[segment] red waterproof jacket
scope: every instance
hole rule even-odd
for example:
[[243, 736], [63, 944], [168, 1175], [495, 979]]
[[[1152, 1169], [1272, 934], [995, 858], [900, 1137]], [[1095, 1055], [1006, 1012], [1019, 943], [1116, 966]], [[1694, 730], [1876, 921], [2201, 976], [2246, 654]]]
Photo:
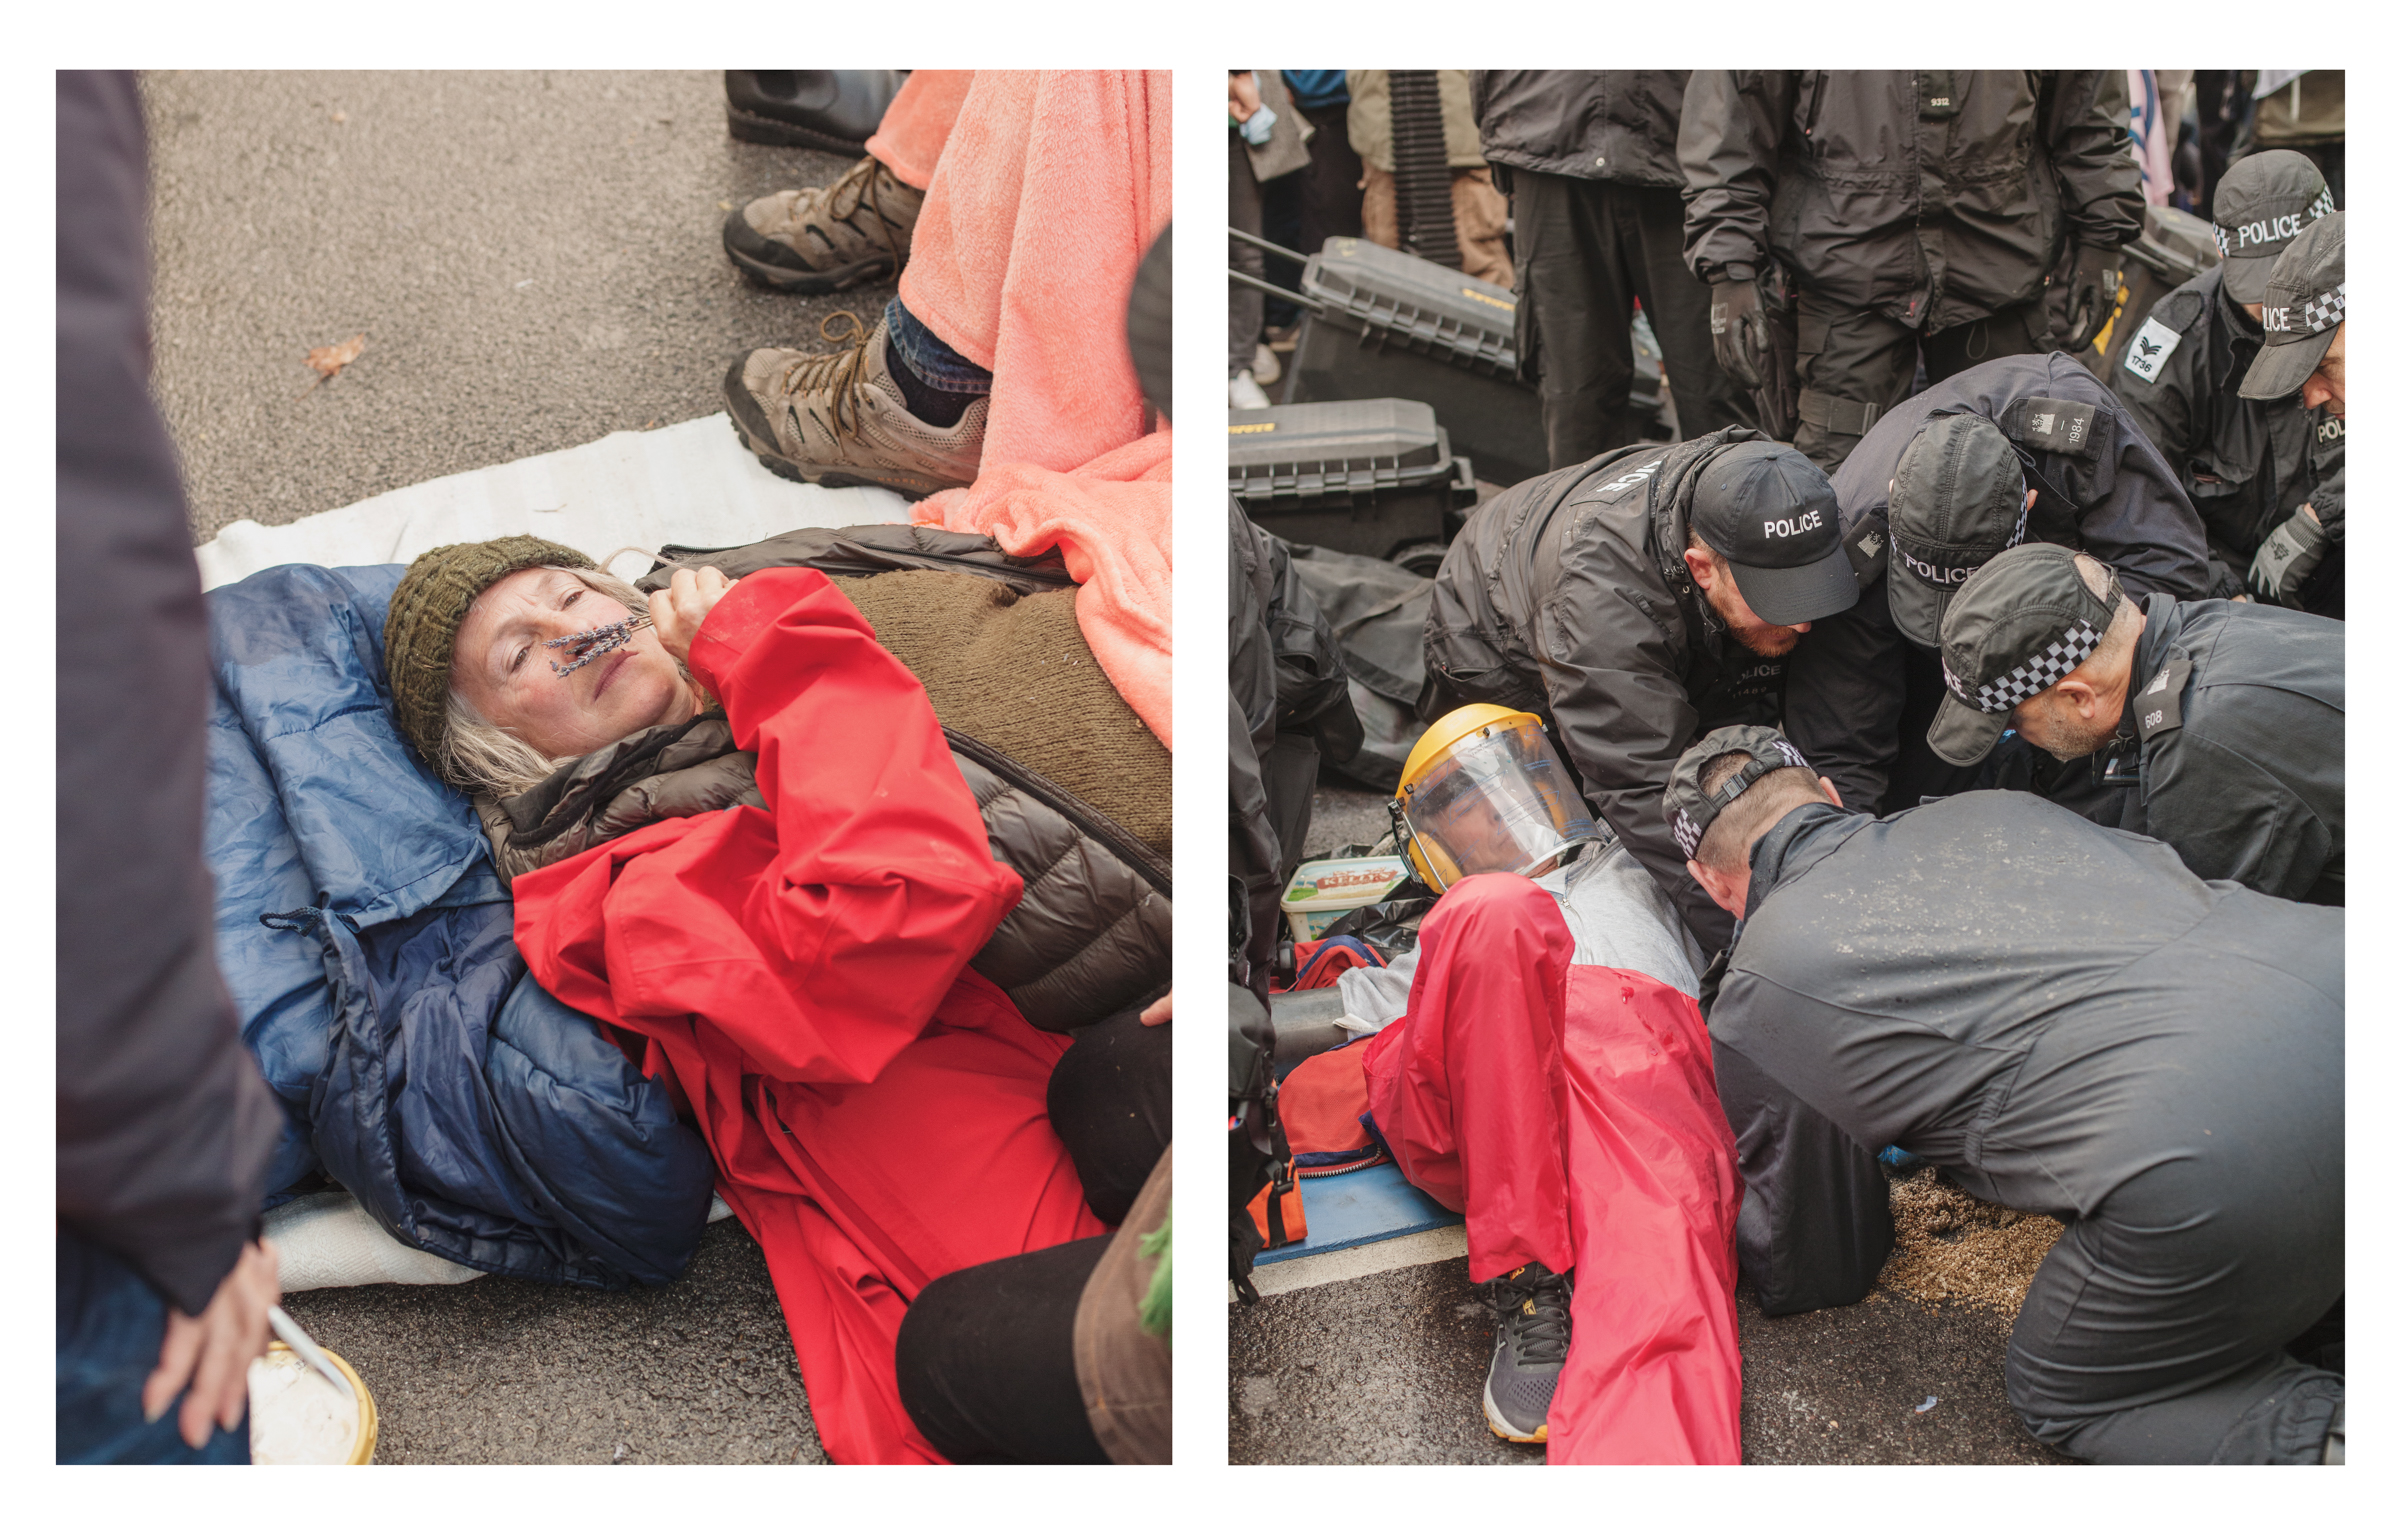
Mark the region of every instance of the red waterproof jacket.
[[655, 824], [516, 880], [516, 939], [537, 979], [563, 1002], [614, 1026], [647, 1073], [667, 1078], [685, 1098], [718, 1163], [720, 1191], [766, 1254], [823, 1444], [837, 1462], [939, 1461], [898, 1403], [893, 1346], [905, 1307], [930, 1280], [960, 1268], [1104, 1232], [1046, 1115], [1046, 1080], [1069, 1040], [1030, 1027], [1002, 991], [965, 967], [1022, 894], [1019, 875], [993, 860], [983, 824], [920, 684], [876, 640], [865, 618], [820, 572], [796, 568], [763, 570], [739, 582], [708, 615], [689, 654], [693, 673], [726, 707], [739, 747], [756, 752], [764, 810], [746, 806]]

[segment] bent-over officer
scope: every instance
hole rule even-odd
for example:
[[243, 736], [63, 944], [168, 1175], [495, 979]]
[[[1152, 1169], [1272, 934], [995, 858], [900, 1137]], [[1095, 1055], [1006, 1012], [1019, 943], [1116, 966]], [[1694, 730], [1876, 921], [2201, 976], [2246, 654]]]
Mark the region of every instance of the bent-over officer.
[[1707, 954], [1729, 942], [1732, 923], [1691, 883], [1659, 802], [1677, 753], [1701, 732], [1723, 722], [1772, 722], [1780, 715], [1784, 657], [1811, 624], [1854, 604], [1858, 586], [1841, 547], [1834, 493], [1822, 472], [1793, 449], [1736, 426], [1673, 446], [1639, 445], [1523, 482], [1478, 509], [1454, 542], [1436, 576], [1426, 628], [1426, 660], [1440, 712], [1471, 702], [1498, 703], [1541, 715], [1599, 814], [1661, 885]]
[[[1891, 810], [1971, 787], [1975, 780], [1925, 750], [1925, 733], [1944, 693], [1936, 660], [1942, 608], [1970, 574], [1999, 550], [2030, 540], [2086, 549], [2113, 567], [2130, 595], [2206, 596], [2210, 582], [2204, 531], [2173, 472], [2094, 375], [2062, 352], [1986, 362], [1909, 400], [1880, 421], [1832, 480], [1864, 591], [1856, 608], [1819, 626], [1793, 655], [1785, 725], [1792, 738], [1855, 808]], [[2072, 774], [2044, 775], [2043, 792], [2064, 792]]]
[[2282, 609], [2218, 600], [2187, 602], [2156, 593], [2137, 606], [2100, 561], [2054, 546], [2028, 544], [1997, 555], [1968, 580], [1942, 622], [1942, 666], [1950, 693], [1936, 716], [1929, 742], [1943, 759], [1965, 767], [1981, 762], [2011, 726], [2027, 743], [2063, 761], [2091, 756], [2109, 777], [2132, 781], [2120, 826], [2164, 840], [2202, 879], [2230, 879], [2270, 895], [2334, 906], [2344, 905], [2345, 630], [2337, 621]]
[[[2256, 600], [2342, 617], [2341, 483], [2346, 445], [2344, 420], [2338, 412], [2304, 406], [2296, 389], [2274, 399], [2247, 399], [2239, 386], [2263, 347], [2262, 310], [2275, 261], [2305, 230], [2334, 210], [2332, 196], [2314, 165], [2296, 151], [2276, 150], [2252, 154], [2230, 168], [2217, 188], [2211, 219], [2222, 262], [2159, 300], [2123, 354], [2113, 383], [2127, 413], [2173, 468], [2205, 525], [2213, 568], [2212, 596], [2229, 597], [2247, 590]], [[2263, 549], [2280, 529], [2281, 555]]]
[[2285, 1352], [2343, 1297], [2343, 914], [2195, 877], [2164, 844], [2101, 827], [2023, 793], [1973, 792], [1877, 819], [1833, 803], [1815, 773], [1712, 735], [1678, 762], [1676, 806], [1699, 822], [1692, 873], [1742, 924], [1707, 1013], [1719, 1059], [1749, 1062], [1863, 1146], [1898, 1145], [1932, 1161], [1969, 1194], [2065, 1224], [2023, 1301], [2006, 1360], [2006, 1394], [2037, 1438], [2086, 1461], [2311, 1464], [2338, 1454], [2345, 1379]]
[[2297, 391], [2303, 407], [2342, 417], [2345, 410], [2346, 215], [2336, 211], [2313, 224], [2278, 257], [2262, 306], [2263, 346], [2242, 383], [2241, 394], [2248, 399], [2276, 399]]

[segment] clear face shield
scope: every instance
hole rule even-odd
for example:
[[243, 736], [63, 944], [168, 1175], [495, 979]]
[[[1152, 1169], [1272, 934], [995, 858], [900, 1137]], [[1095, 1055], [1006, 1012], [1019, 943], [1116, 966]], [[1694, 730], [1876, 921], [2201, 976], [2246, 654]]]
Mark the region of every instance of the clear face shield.
[[1442, 748], [1402, 785], [1393, 805], [1404, 849], [1422, 880], [1439, 893], [1472, 873], [1505, 872], [1536, 876], [1555, 868], [1576, 850], [1600, 840], [1597, 826], [1536, 719], [1519, 716], [1484, 725]]

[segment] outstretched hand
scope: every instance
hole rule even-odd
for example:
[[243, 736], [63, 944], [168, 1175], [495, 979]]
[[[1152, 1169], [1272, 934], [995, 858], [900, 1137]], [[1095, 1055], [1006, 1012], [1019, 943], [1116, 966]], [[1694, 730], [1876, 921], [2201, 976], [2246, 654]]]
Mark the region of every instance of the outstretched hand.
[[662, 645], [679, 663], [688, 663], [691, 642], [709, 612], [734, 583], [713, 565], [676, 570], [668, 588], [649, 594], [650, 614]]

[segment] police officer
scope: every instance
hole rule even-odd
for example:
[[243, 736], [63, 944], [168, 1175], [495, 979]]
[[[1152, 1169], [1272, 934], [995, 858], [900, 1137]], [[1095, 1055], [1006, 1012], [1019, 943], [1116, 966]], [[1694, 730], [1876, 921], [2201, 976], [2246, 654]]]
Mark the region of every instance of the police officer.
[[[1855, 808], [1894, 810], [1971, 786], [1976, 777], [1942, 761], [1924, 748], [1925, 732], [1943, 695], [1936, 655], [1942, 606], [1978, 565], [2004, 548], [2027, 539], [2086, 549], [2115, 568], [2129, 593], [2204, 597], [2211, 583], [2202, 526], [2170, 469], [2100, 382], [2071, 357], [2055, 353], [1987, 362], [1918, 395], [1881, 419], [1832, 480], [1865, 592], [1855, 609], [1819, 625], [1793, 655], [1784, 724], [1794, 740]], [[2052, 793], [2071, 776], [2044, 762], [2036, 789]]]
[[2297, 390], [2306, 409], [2322, 409], [2339, 418], [2345, 410], [2345, 215], [2336, 212], [2311, 225], [2279, 258], [2269, 280], [2261, 316], [2265, 344], [2242, 384], [2244, 398], [2274, 400]]
[[1695, 438], [1728, 425], [1757, 425], [1746, 395], [1717, 364], [1708, 328], [1709, 290], [1683, 264], [1683, 174], [1675, 152], [1686, 71], [1473, 71], [1468, 81], [1483, 152], [1511, 195], [1518, 278], [1518, 352], [1526, 377], [1538, 379], [1551, 469], [1564, 468], [1648, 435], [1628, 411], [1635, 366], [1629, 329], [1637, 297], [1660, 347], [1682, 435]]
[[1704, 730], [1722, 722], [1772, 722], [1780, 712], [1783, 658], [1811, 624], [1854, 604], [1858, 586], [1841, 547], [1834, 491], [1820, 470], [1791, 448], [1735, 426], [1674, 446], [1637, 446], [1521, 483], [1477, 510], [1451, 547], [1435, 580], [1426, 628], [1426, 662], [1440, 711], [1471, 702], [1497, 703], [1542, 715], [1595, 809], [1666, 891], [1706, 954], [1729, 942], [1732, 923], [1692, 884], [1663, 818], [1659, 799], [1676, 753]]
[[[2031, 745], [2059, 758], [2102, 757], [2139, 787], [2120, 825], [2165, 840], [2203, 879], [2231, 879], [2271, 895], [2329, 905], [2344, 905], [2345, 632], [2332, 619], [2221, 599], [2186, 603], [2159, 593], [2136, 605], [2099, 561], [2053, 546], [2031, 545], [1998, 554], [1966, 582], [1943, 620], [1942, 660], [1949, 689], [1931, 732], [1932, 747], [1950, 763], [1976, 764], [2011, 726]], [[2025, 678], [1994, 693], [1983, 684], [1997, 676]]]
[[1934, 1162], [1971, 1195], [2064, 1222], [2024, 1301], [2007, 1354], [2006, 1392], [2036, 1438], [2087, 1461], [2314, 1464], [2337, 1453], [2344, 1378], [2285, 1352], [2343, 1296], [2343, 914], [2195, 877], [2165, 844], [2107, 829], [2024, 794], [1971, 792], [1877, 820], [1829, 801], [1816, 774], [1709, 737], [1678, 762], [1676, 808], [1705, 815], [1692, 872], [1742, 924], [1707, 1011], [1716, 1058], [1755, 1066], [1864, 1147], [1896, 1144]]
[[[2212, 224], [2223, 262], [2161, 299], [2123, 352], [2114, 385], [2127, 413], [2175, 471], [2207, 528], [2214, 578], [2211, 595], [2229, 597], [2246, 590], [2256, 599], [2338, 617], [2343, 613], [2340, 488], [2346, 443], [2339, 413], [2304, 407], [2295, 390], [2275, 399], [2245, 399], [2239, 385], [2264, 343], [2259, 316], [2276, 259], [2304, 230], [2333, 210], [2333, 199], [2316, 167], [2293, 150], [2256, 153], [2231, 167], [2217, 189]], [[2260, 553], [2279, 527], [2291, 552], [2281, 560]]]
[[2118, 251], [2142, 230], [2139, 169], [2130, 157], [2129, 99], [2123, 70], [2091, 71], [1694, 71], [1686, 86], [1678, 149], [1687, 183], [1685, 256], [1696, 276], [1713, 286], [1712, 321], [1722, 365], [1738, 382], [1759, 386], [1766, 367], [1770, 258], [1797, 282], [1798, 426], [1794, 444], [1830, 473], [1912, 388], [1920, 358], [1935, 383], [1987, 357], [2041, 352], [2050, 328], [2044, 296], [2064, 240], [2074, 246], [2063, 348], [2079, 351], [2110, 315], [2118, 283]]

